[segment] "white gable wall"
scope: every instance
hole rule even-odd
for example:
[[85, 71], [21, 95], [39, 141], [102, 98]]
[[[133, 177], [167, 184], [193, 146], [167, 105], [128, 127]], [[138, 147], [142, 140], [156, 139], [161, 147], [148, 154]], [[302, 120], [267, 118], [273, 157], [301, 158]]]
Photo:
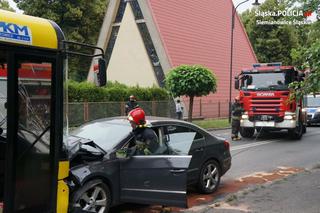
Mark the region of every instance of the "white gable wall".
[[125, 11], [120, 27], [119, 31], [111, 57], [109, 63], [107, 70], [107, 79], [113, 81], [117, 81], [129, 85], [133, 86], [137, 85], [145, 87], [146, 86], [158, 85], [154, 72], [154, 71], [147, 53], [140, 33], [135, 20], [133, 12], [131, 8], [130, 4], [128, 4]]

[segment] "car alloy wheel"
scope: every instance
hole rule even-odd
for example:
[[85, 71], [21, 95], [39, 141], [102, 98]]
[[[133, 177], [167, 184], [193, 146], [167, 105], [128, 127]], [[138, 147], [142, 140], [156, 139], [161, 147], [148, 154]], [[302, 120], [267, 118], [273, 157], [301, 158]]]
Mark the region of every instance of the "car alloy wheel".
[[221, 173], [220, 172], [220, 168], [217, 162], [213, 160], [209, 160], [211, 161], [208, 161], [202, 166], [199, 183], [199, 188], [200, 192], [205, 193], [211, 193], [215, 191], [218, 187], [220, 182], [220, 177]]
[[87, 212], [104, 213], [108, 212], [110, 204], [110, 192], [108, 188], [105, 184], [100, 181], [95, 180], [87, 183], [82, 187], [78, 190], [76, 192], [73, 197], [73, 205], [74, 209], [81, 210]]

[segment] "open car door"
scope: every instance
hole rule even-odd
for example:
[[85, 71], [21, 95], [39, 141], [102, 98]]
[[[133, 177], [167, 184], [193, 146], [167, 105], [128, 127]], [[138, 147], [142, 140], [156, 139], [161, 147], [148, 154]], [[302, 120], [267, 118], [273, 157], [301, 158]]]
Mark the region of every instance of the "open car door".
[[121, 180], [120, 189], [120, 197], [122, 202], [130, 202], [146, 204], [155, 204], [171, 206], [187, 207], [187, 196], [186, 192], [187, 184], [187, 171], [192, 156], [172, 155], [148, 155], [144, 156], [135, 156], [120, 162], [120, 182]]

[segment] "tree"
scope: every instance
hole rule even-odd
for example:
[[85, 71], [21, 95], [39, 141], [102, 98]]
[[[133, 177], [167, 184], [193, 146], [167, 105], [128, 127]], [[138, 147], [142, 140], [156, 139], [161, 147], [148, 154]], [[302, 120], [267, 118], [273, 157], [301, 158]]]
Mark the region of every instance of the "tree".
[[311, 93], [315, 94], [316, 93], [320, 92], [320, 59], [319, 61], [320, 55], [320, 41], [319, 39], [313, 44], [312, 44], [310, 48], [306, 51], [304, 55], [305, 59], [305, 65], [310, 68], [310, 72], [307, 76], [304, 81], [300, 82], [295, 82], [290, 85], [290, 86], [295, 92], [293, 97], [301, 98], [303, 95]]
[[[95, 45], [97, 40], [106, 9], [107, 4], [107, 0], [66, 0], [14, 0], [19, 8], [24, 11], [25, 14], [41, 17], [55, 21], [61, 28], [68, 40], [86, 43]], [[75, 80], [81, 81], [86, 79], [91, 61], [91, 58], [73, 57], [69, 62], [70, 77]], [[84, 51], [92, 53], [89, 49]], [[79, 50], [76, 47], [75, 50]]]
[[[293, 48], [298, 48], [299, 44], [298, 36], [294, 25], [264, 24], [258, 24], [264, 21], [272, 22], [289, 21], [293, 18], [291, 17], [283, 16], [267, 16], [263, 17], [259, 16], [256, 16], [256, 12], [260, 11], [268, 11], [277, 13], [279, 9], [280, 10], [285, 10], [289, 8], [292, 4], [286, 1], [282, 1], [280, 4], [278, 0], [266, 0], [260, 7], [252, 10], [247, 10], [240, 16], [247, 32], [249, 38], [257, 56], [258, 60], [261, 62], [271, 62], [280, 61], [284, 64], [291, 65], [292, 59], [289, 51]], [[303, 20], [303, 16], [298, 18]], [[298, 19], [297, 17], [293, 17], [296, 19]]]
[[212, 71], [202, 66], [198, 65], [181, 65], [172, 69], [166, 77], [165, 82], [167, 89], [171, 92], [174, 97], [182, 96], [186, 96], [190, 98], [189, 106], [188, 119], [191, 123], [192, 119], [193, 105], [194, 97], [206, 96], [211, 92], [216, 92], [216, 78]]
[[7, 0], [0, 0], [0, 9], [2, 9], [14, 12], [14, 9], [10, 7], [10, 6]]

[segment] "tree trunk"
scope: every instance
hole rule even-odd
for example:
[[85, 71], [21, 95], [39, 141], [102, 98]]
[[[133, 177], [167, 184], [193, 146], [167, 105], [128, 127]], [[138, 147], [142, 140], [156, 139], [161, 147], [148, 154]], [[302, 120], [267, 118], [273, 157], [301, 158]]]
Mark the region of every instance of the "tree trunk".
[[189, 106], [188, 119], [189, 122], [192, 122], [192, 120], [193, 106], [194, 96], [190, 96]]

